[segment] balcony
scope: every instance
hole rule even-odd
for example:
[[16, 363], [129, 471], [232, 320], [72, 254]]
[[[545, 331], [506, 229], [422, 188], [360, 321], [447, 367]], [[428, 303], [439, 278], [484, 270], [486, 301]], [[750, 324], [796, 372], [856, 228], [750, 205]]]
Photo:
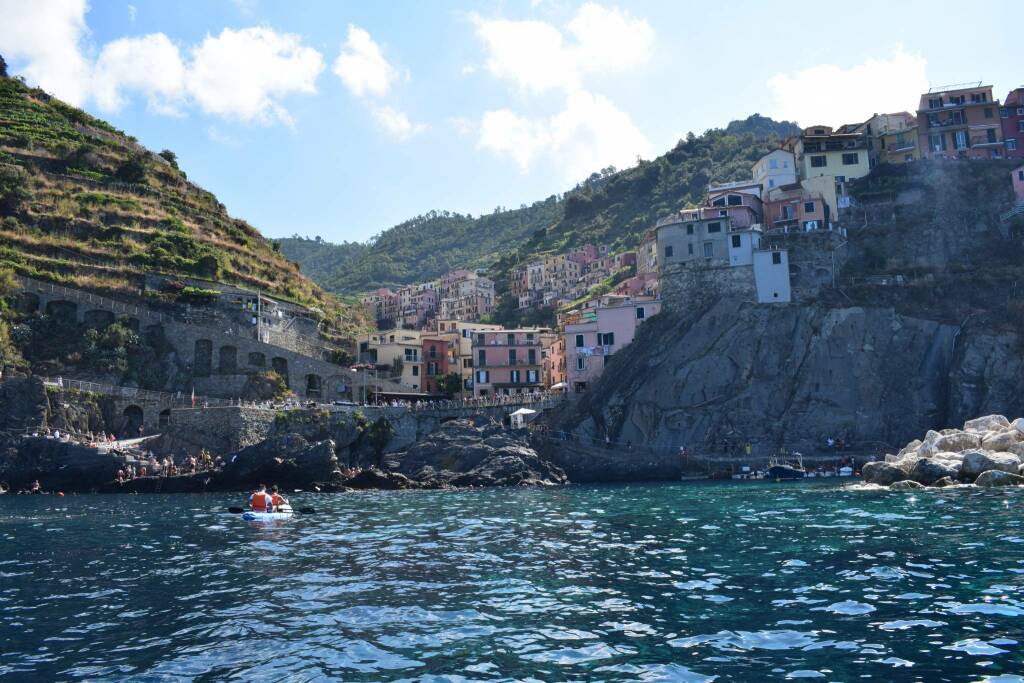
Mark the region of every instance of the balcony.
[[988, 136], [978, 135], [970, 136], [970, 141], [971, 147], [975, 147], [996, 146], [1001, 147], [1005, 143], [1001, 140], [993, 139], [989, 139]]

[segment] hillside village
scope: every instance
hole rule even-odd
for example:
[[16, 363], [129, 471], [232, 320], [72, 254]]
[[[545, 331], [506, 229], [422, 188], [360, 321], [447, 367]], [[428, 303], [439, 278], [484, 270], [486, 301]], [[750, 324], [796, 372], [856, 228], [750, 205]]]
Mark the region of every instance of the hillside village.
[[[599, 378], [609, 358], [630, 344], [640, 325], [664, 308], [680, 310], [730, 293], [767, 306], [813, 298], [822, 288], [835, 288], [842, 278], [849, 217], [857, 207], [854, 189], [859, 181], [879, 169], [921, 162], [933, 163], [1004, 159], [1024, 163], [1024, 86], [1010, 91], [1001, 105], [991, 86], [975, 83], [934, 88], [921, 95], [917, 113], [876, 114], [864, 122], [835, 127], [813, 124], [752, 163], [749, 179], [708, 185], [703, 204], [664, 216], [642, 236], [636, 249], [612, 253], [608, 245], [588, 244], [513, 266], [506, 277], [506, 291], [498, 291], [487, 271], [455, 270], [437, 280], [396, 289], [380, 288], [361, 299], [379, 329], [359, 342], [359, 359], [422, 395], [482, 396], [557, 391], [581, 394]], [[501, 297], [508, 297], [518, 310], [551, 309], [557, 322], [554, 326], [506, 329], [495, 323], [493, 313]], [[1002, 222], [1009, 231], [1024, 211], [1024, 164], [1009, 170], [1017, 204], [1004, 207]], [[899, 279], [882, 278], [876, 284], [899, 284]]]

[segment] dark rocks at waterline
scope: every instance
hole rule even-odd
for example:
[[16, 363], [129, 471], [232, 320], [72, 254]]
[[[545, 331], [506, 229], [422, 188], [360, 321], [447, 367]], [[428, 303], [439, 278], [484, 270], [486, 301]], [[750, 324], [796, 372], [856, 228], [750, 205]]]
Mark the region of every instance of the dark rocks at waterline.
[[568, 480], [563, 470], [541, 456], [531, 448], [525, 438], [504, 430], [498, 423], [478, 426], [467, 420], [457, 420], [446, 423], [438, 430], [405, 451], [386, 457], [389, 469], [403, 475], [424, 487], [465, 487], [488, 486], [554, 485], [566, 484]]
[[917, 490], [926, 488], [924, 485], [912, 480], [901, 480], [890, 485], [890, 490]]
[[27, 437], [20, 440], [17, 446], [11, 447], [0, 453], [0, 481], [4, 482], [13, 490], [27, 489], [37, 479], [45, 491], [86, 491], [95, 489], [114, 480], [117, 472], [123, 465], [123, 461], [109, 454], [79, 443], [44, 437]]
[[908, 488], [906, 481], [926, 486], [945, 486], [955, 483], [974, 484], [978, 486], [1014, 486], [1024, 484], [1024, 447], [1024, 417], [1011, 421], [1000, 415], [991, 415], [967, 421], [962, 430], [952, 429], [928, 432], [924, 439], [911, 442], [897, 454], [886, 456], [885, 462], [867, 463], [862, 470], [865, 483], [900, 489]]

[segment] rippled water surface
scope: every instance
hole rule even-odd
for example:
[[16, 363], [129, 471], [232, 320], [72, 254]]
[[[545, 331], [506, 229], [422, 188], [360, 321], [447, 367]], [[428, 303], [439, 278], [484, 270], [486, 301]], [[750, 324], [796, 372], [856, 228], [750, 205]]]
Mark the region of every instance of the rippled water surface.
[[0, 497], [0, 677], [23, 680], [135, 678], [141, 680], [682, 680], [973, 680], [1024, 682], [1024, 492], [962, 490], [905, 493], [845, 490], [831, 485], [744, 483], [597, 486], [542, 490], [295, 495], [292, 503], [316, 506], [317, 513], [272, 526], [250, 525], [223, 510], [239, 500], [226, 495], [150, 496]]

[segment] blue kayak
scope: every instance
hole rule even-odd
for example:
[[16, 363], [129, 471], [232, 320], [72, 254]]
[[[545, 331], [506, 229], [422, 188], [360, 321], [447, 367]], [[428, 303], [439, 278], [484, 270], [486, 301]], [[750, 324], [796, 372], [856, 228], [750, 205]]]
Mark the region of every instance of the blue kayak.
[[242, 519], [248, 521], [272, 521], [289, 519], [294, 515], [292, 510], [289, 506], [288, 508], [273, 512], [263, 512], [247, 511], [242, 513]]

